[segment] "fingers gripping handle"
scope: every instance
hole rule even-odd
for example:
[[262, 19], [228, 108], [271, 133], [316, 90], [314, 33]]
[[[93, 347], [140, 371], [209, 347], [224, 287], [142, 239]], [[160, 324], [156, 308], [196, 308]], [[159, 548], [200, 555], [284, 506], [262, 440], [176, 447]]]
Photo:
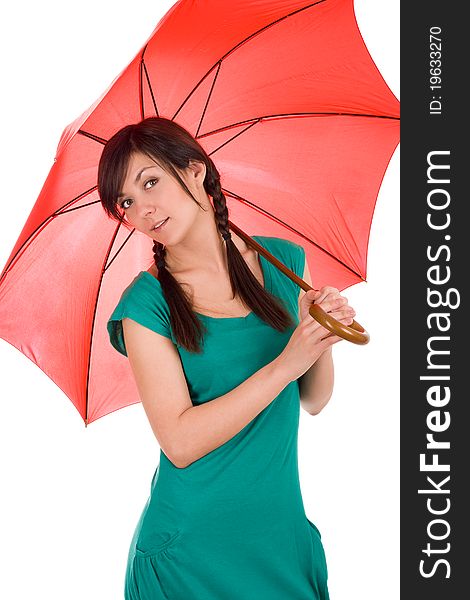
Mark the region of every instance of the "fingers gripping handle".
[[318, 304], [312, 304], [310, 307], [309, 312], [312, 317], [324, 327], [334, 334], [339, 336], [353, 343], [361, 345], [367, 344], [369, 342], [370, 336], [360, 324], [353, 320], [352, 324], [348, 326], [342, 323], [323, 310]]

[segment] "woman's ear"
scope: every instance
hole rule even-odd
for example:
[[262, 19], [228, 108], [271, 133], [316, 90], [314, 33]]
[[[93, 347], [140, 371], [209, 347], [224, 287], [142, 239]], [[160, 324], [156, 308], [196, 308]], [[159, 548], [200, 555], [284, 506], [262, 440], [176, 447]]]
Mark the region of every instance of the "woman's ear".
[[191, 173], [190, 173], [194, 180], [197, 185], [202, 187], [205, 179], [206, 173], [206, 166], [204, 162], [190, 159], [188, 167]]

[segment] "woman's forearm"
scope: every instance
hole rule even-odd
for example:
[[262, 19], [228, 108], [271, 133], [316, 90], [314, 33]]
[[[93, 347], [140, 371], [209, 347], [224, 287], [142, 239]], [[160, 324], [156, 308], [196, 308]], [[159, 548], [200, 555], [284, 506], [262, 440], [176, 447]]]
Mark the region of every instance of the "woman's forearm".
[[233, 437], [240, 431], [266, 407], [270, 404], [291, 381], [289, 374], [285, 372], [281, 359], [277, 358], [266, 365], [229, 392], [208, 402], [188, 408], [180, 415], [177, 429], [176, 444], [178, 451], [174, 453], [178, 458], [178, 467], [183, 468], [220, 446]]
[[330, 400], [333, 391], [334, 379], [334, 367], [332, 355], [332, 347], [328, 347], [318, 359], [298, 380], [301, 406], [309, 413], [313, 415], [318, 414]]

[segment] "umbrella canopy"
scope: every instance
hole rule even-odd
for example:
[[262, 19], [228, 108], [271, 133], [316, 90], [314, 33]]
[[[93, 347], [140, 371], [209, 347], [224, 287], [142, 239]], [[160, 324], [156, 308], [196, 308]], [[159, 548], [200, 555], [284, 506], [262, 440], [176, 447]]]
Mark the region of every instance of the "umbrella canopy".
[[30, 358], [65, 392], [87, 424], [115, 410], [140, 401], [128, 361], [110, 346], [105, 324], [124, 289], [138, 272], [149, 267], [153, 260], [152, 240], [109, 219], [102, 209], [97, 191], [97, 169], [103, 145], [119, 128], [157, 114], [175, 120], [196, 137], [217, 165], [231, 220], [249, 235], [279, 236], [304, 246], [315, 289], [330, 284], [341, 290], [366, 278], [368, 237], [376, 199], [387, 165], [399, 140], [399, 105], [371, 58], [357, 26], [352, 0], [322, 0], [315, 2], [284, 0], [235, 0], [231, 2], [179, 0], [161, 20], [141, 50], [99, 99], [63, 131], [50, 173], [0, 276], [0, 336]]

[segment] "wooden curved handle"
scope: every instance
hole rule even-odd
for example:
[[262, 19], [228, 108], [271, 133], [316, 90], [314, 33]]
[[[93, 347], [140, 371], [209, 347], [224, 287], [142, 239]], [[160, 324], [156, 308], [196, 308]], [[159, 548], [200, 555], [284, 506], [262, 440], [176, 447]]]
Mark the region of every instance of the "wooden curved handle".
[[310, 315], [324, 327], [334, 334], [339, 336], [353, 343], [361, 345], [369, 343], [370, 336], [360, 324], [353, 320], [352, 324], [348, 326], [342, 323], [323, 310], [320, 305], [312, 304], [309, 310]]
[[[311, 316], [332, 333], [358, 345], [363, 345], [369, 343], [370, 337], [366, 330], [358, 323], [354, 319], [352, 324], [348, 326], [342, 323], [327, 313], [318, 305], [311, 304], [309, 311]], [[230, 221], [228, 226], [250, 246], [263, 256], [306, 292], [313, 288], [305, 282], [257, 242]]]

